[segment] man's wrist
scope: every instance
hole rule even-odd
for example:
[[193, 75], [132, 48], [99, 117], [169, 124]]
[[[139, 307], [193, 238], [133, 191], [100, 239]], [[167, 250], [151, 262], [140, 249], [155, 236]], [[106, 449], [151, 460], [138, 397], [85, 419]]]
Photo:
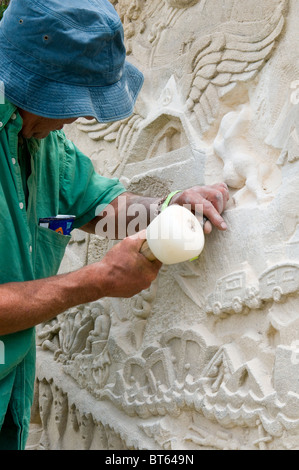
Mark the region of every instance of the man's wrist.
[[89, 303], [105, 296], [104, 287], [104, 271], [104, 267], [102, 261], [97, 262], [89, 264], [76, 271], [72, 272], [68, 274], [69, 286], [76, 304]]
[[171, 202], [172, 198], [178, 193], [182, 191], [180, 190], [176, 190], [163, 197], [159, 200], [158, 200], [155, 211], [154, 212], [154, 217], [158, 216]]

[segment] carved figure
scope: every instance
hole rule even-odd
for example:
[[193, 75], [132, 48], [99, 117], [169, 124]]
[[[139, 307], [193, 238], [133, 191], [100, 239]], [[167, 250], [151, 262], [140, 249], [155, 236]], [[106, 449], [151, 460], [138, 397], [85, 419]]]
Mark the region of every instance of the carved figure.
[[111, 359], [107, 347], [104, 347], [100, 354], [95, 357], [93, 361], [91, 366], [92, 376], [94, 380], [95, 384], [97, 384], [97, 386], [102, 387], [106, 384], [109, 374], [110, 367], [111, 363]]
[[83, 414], [78, 416], [79, 431], [80, 431], [81, 436], [84, 450], [88, 450], [91, 444], [93, 436], [94, 426], [94, 422], [91, 414], [90, 413], [86, 414], [85, 413]]
[[93, 326], [93, 320], [90, 315], [90, 307], [87, 305], [83, 305], [78, 308], [74, 308], [69, 310], [64, 317], [62, 324], [61, 323], [60, 340], [61, 348], [64, 355], [70, 357], [74, 354], [80, 353], [85, 347], [88, 335]]
[[[192, 48], [194, 56], [191, 68], [193, 72], [193, 77], [187, 105], [190, 111], [195, 113], [199, 124], [203, 132], [207, 130], [214, 120], [220, 109], [219, 102], [225, 95], [233, 90], [238, 83], [246, 82], [254, 78], [272, 52], [276, 40], [280, 34], [283, 26], [284, 20], [279, 6], [273, 6], [273, 16], [271, 22], [264, 21], [260, 22], [260, 29], [256, 28], [252, 34], [241, 34], [238, 30], [238, 21], [231, 17], [231, 21], [235, 22], [236, 34], [226, 32], [224, 27], [222, 32], [213, 33], [198, 40]], [[258, 22], [253, 13], [252, 20]]]
[[108, 338], [110, 329], [111, 321], [109, 313], [108, 305], [103, 302], [96, 302], [91, 308], [90, 314], [93, 319], [94, 323], [94, 329], [90, 331], [86, 341], [86, 345], [84, 353], [89, 353], [91, 352], [96, 355], [100, 353], [104, 348]]
[[259, 278], [261, 295], [263, 299], [272, 299], [277, 302], [281, 301], [283, 297], [287, 295], [299, 291], [299, 265], [291, 263], [283, 263], [285, 264], [277, 265], [273, 266], [268, 269]]
[[44, 379], [39, 381], [38, 380], [39, 403], [39, 412], [43, 428], [43, 432], [40, 441], [40, 448], [48, 450], [50, 440], [48, 432], [48, 426], [53, 399], [53, 396], [51, 388], [51, 384]]
[[68, 399], [67, 395], [63, 390], [58, 387], [54, 385], [52, 388], [55, 419], [56, 424], [59, 436], [57, 444], [57, 448], [60, 448], [61, 442], [66, 426], [67, 422], [68, 410]]
[[59, 334], [61, 327], [60, 323], [56, 318], [46, 324], [39, 326], [37, 334], [38, 342], [42, 347], [43, 349], [47, 349], [55, 353], [59, 347]]
[[214, 315], [219, 315], [224, 312], [228, 312], [241, 313], [245, 305], [251, 308], [258, 308], [260, 305], [260, 301], [258, 287], [254, 285], [248, 284], [247, 274], [246, 271], [241, 271], [230, 274], [218, 280], [216, 284], [214, 292], [209, 295], [207, 299], [206, 308], [206, 313], [214, 313]]
[[[238, 89], [244, 83], [251, 81], [263, 67], [270, 56], [281, 33], [284, 23], [283, 9], [288, 0], [277, 0], [260, 8], [259, 15], [254, 8], [248, 9], [247, 2], [237, 3], [233, 0], [226, 1], [223, 9], [223, 0], [210, 1], [164, 0], [155, 10], [150, 2], [138, 3], [130, 2], [132, 9], [141, 13], [133, 18], [142, 16], [144, 27], [139, 31], [135, 29], [130, 39], [134, 47], [129, 47], [130, 52], [141, 68], [148, 67], [154, 84], [160, 92], [164, 82], [156, 76], [160, 69], [165, 84], [173, 74], [178, 84], [178, 91], [185, 108], [176, 110], [183, 113], [188, 122], [201, 137], [208, 131], [221, 111], [222, 103], [227, 95]], [[127, 161], [127, 155], [134, 151], [134, 142], [138, 142], [138, 135], [144, 130], [144, 120], [158, 107], [158, 94], [153, 94], [146, 81], [139, 98], [139, 102], [132, 117], [122, 123], [110, 124], [101, 124], [80, 119], [79, 129], [87, 132], [92, 139], [104, 139], [108, 141], [114, 141], [120, 152], [121, 157]], [[116, 8], [120, 11], [128, 11], [127, 3], [118, 2]], [[154, 131], [148, 140], [156, 138]], [[246, 13], [242, 18], [242, 7]], [[122, 161], [121, 169], [125, 168]], [[164, 67], [168, 67], [167, 74]]]
[[264, 163], [262, 159], [256, 157], [256, 150], [250, 148], [244, 136], [248, 133], [248, 128], [250, 123], [253, 118], [251, 107], [247, 104], [241, 106], [240, 110], [228, 113], [223, 119], [220, 126], [218, 134], [214, 141], [214, 149], [223, 162], [223, 176], [226, 183], [231, 187], [239, 190], [234, 196], [235, 202], [242, 201], [248, 192], [252, 194], [259, 204], [271, 200], [271, 195], [267, 194], [264, 189], [264, 179], [268, 176], [271, 169]]
[[[224, 214], [230, 228], [221, 239], [215, 231], [207, 238], [207, 247], [198, 260], [161, 270], [158, 282], [132, 299], [111, 299], [90, 305], [87, 310], [77, 309], [59, 319], [59, 328], [53, 325], [40, 337], [47, 357], [39, 372], [41, 378], [46, 368], [59, 332], [59, 344], [65, 354], [53, 359], [54, 381], [63, 374], [68, 388], [78, 387], [77, 402], [83, 395], [93, 400], [84, 402], [84, 410], [76, 406], [78, 424], [70, 419], [61, 444], [76, 435], [79, 447], [112, 449], [145, 448], [168, 449], [298, 449], [299, 413], [298, 362], [299, 242], [297, 201], [299, 160], [298, 95], [298, 34], [299, 6], [297, 0], [163, 0], [159, 2], [146, 0], [113, 0], [125, 26], [125, 36], [131, 60], [145, 72], [145, 83], [132, 116], [120, 122], [106, 124], [80, 119], [74, 126], [80, 141], [89, 148], [99, 171], [122, 178], [129, 190], [133, 188], [144, 194], [156, 184], [168, 191], [188, 183], [190, 177], [212, 180], [215, 170], [229, 183], [234, 202]], [[50, 400], [48, 421], [52, 422], [56, 415]], [[95, 253], [95, 243], [89, 247]]]
[[[168, 4], [172, 7], [181, 8], [185, 8], [189, 6], [191, 6], [200, 1], [203, 1], [201, 0], [166, 0]], [[202, 0], [204, 1], [206, 0]]]

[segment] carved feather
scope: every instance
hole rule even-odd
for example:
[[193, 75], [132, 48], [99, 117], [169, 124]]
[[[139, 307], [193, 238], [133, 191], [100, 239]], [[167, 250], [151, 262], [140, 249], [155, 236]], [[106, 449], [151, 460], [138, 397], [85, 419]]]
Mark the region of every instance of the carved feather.
[[202, 132], [206, 132], [219, 112], [220, 99], [234, 88], [238, 82], [246, 82], [254, 78], [265, 64], [269, 57], [282, 30], [284, 23], [284, 18], [280, 9], [267, 24], [256, 25], [255, 34], [250, 35], [233, 34], [226, 32], [217, 32], [200, 39], [192, 48], [193, 60], [191, 64], [192, 72], [192, 78], [186, 105], [189, 112], [195, 116]]

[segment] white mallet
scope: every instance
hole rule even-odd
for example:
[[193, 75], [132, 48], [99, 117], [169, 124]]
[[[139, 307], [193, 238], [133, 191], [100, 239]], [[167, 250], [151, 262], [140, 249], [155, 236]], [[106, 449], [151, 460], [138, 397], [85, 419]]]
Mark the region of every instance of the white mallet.
[[152, 261], [156, 259], [167, 265], [183, 262], [197, 257], [203, 250], [205, 241], [202, 227], [198, 219], [187, 209], [182, 206], [176, 205], [171, 205], [159, 214], [148, 226], [146, 232], [146, 240], [143, 244], [140, 251], [146, 258]]

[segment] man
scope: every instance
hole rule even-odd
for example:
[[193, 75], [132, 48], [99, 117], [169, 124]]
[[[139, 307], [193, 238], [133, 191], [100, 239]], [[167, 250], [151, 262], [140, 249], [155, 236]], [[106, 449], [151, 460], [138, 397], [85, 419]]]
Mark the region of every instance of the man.
[[[65, 275], [56, 275], [69, 238], [38, 224], [41, 218], [62, 214], [76, 215], [74, 226], [92, 233], [104, 214], [95, 215], [97, 208], [113, 207], [117, 221], [119, 212], [126, 214], [129, 206], [142, 203], [150, 216], [152, 206], [158, 209], [167, 195], [160, 198], [148, 198], [128, 193], [118, 180], [105, 178], [95, 173], [90, 160], [69, 141], [61, 130], [63, 126], [81, 116], [107, 122], [123, 119], [130, 115], [143, 82], [142, 74], [125, 60], [122, 25], [114, 9], [108, 0], [51, 0], [47, 2], [40, 0], [12, 0], [0, 24], [0, 80], [4, 83], [5, 101], [0, 106], [0, 252], [1, 261], [0, 280], [0, 340], [5, 352], [5, 360], [0, 362], [0, 449], [24, 449], [28, 433], [35, 369], [35, 349], [34, 326], [51, 319], [68, 308], [104, 297], [130, 297], [149, 287], [162, 265], [159, 261], [150, 262], [139, 252], [145, 235], [127, 237], [112, 248], [101, 261]], [[212, 224], [224, 231], [226, 226], [221, 214], [229, 197], [226, 185], [219, 184], [214, 186], [197, 187], [176, 193], [169, 202], [179, 204], [202, 204], [205, 216], [209, 219], [205, 231], [210, 233]]]

